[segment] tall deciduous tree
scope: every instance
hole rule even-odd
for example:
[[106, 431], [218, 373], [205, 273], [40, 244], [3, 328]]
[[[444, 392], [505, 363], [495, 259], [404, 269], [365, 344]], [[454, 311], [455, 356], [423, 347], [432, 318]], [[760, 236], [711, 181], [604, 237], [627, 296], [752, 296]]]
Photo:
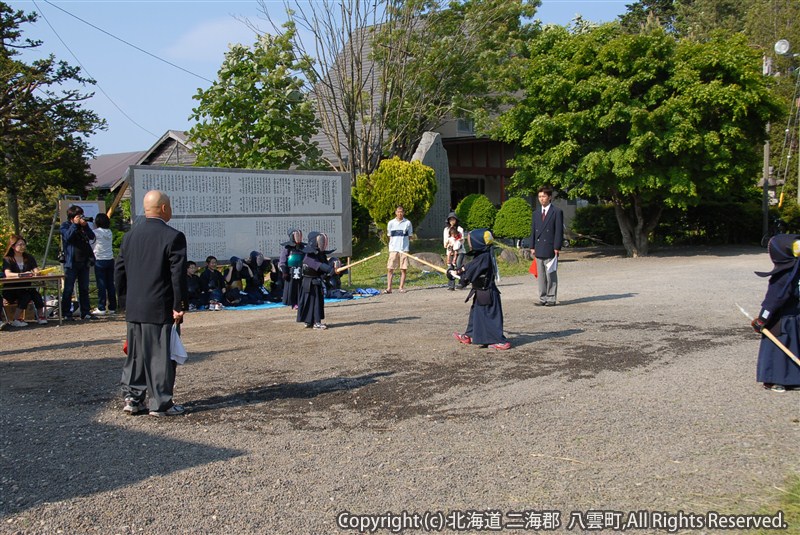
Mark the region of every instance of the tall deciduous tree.
[[304, 82], [299, 74], [308, 67], [306, 60], [296, 57], [292, 50], [291, 40], [295, 31], [290, 28], [286, 33], [276, 36], [262, 35], [252, 48], [234, 44], [226, 54], [217, 79], [209, 89], [200, 90], [193, 98], [199, 102], [190, 118], [198, 121], [189, 132], [189, 138], [194, 142], [198, 165], [260, 169], [287, 169], [291, 167], [315, 167], [319, 165], [320, 150], [311, 138], [319, 127], [313, 108], [303, 91]]
[[493, 81], [499, 67], [524, 52], [524, 44], [537, 33], [539, 26], [528, 21], [540, 4], [540, 0], [468, 0], [453, 2], [419, 2], [406, 0], [390, 3], [396, 23], [384, 25], [378, 29], [373, 46], [373, 59], [388, 66], [383, 84], [390, 90], [386, 112], [387, 138], [385, 152], [407, 159], [412, 156], [424, 132], [439, 127], [447, 120], [456, 117], [471, 119], [477, 110], [483, 112], [496, 110], [496, 88]]
[[37, 21], [36, 14], [13, 10], [8, 4], [0, 2], [0, 76], [3, 88], [0, 92], [0, 189], [4, 194], [4, 203], [11, 225], [15, 231], [35, 232], [35, 227], [25, 228], [21, 226], [19, 204], [32, 205], [48, 192], [57, 196], [58, 192], [82, 194], [93, 179], [88, 170], [88, 159], [93, 152], [85, 139], [106, 124], [94, 112], [83, 108], [83, 103], [93, 95], [82, 90], [94, 81], [82, 76], [79, 69], [51, 56], [28, 64], [17, 59], [21, 49], [38, 47], [42, 43], [22, 38], [21, 25]]
[[636, 34], [626, 33], [613, 23], [582, 34], [570, 34], [565, 28], [550, 28], [532, 44], [530, 59], [521, 60], [514, 70], [524, 95], [500, 120], [495, 137], [518, 144], [513, 183], [526, 192], [549, 182], [573, 197], [597, 198], [613, 203], [626, 250], [631, 257], [648, 254], [648, 236], [655, 227], [665, 206], [686, 207], [697, 203], [705, 194], [752, 186], [761, 164], [757, 146], [764, 140], [764, 125], [779, 110], [761, 73], [761, 57], [741, 38], [713, 38], [702, 43], [678, 39], [658, 27]]
[[[487, 73], [522, 50], [521, 43], [531, 35], [536, 26], [522, 23], [523, 18], [532, 16], [540, 0], [346, 0], [323, 0], [309, 3], [287, 0], [285, 6], [291, 21], [300, 31], [293, 38], [298, 56], [313, 58], [306, 75], [324, 133], [334, 157], [328, 163], [336, 169], [350, 172], [353, 178], [362, 173], [371, 174], [383, 157], [400, 156], [406, 158], [412, 154], [423, 132], [440, 125], [450, 116], [467, 116], [485, 103], [493, 88]], [[270, 3], [260, 0], [263, 12], [269, 17]]]

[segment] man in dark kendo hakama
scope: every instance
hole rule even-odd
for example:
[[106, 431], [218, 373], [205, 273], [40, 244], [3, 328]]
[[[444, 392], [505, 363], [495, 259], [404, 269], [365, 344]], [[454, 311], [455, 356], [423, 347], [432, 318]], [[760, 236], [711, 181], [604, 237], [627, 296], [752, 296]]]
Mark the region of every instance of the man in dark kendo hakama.
[[297, 321], [304, 323], [306, 327], [323, 330], [328, 328], [322, 321], [324, 317], [324, 276], [330, 273], [333, 269], [326, 256], [334, 250], [327, 250], [328, 244], [328, 238], [326, 234], [313, 231], [308, 236], [308, 243], [304, 249], [305, 254], [302, 264], [302, 287], [298, 306]]
[[302, 277], [302, 261], [305, 254], [303, 250], [305, 246], [303, 242], [303, 236], [301, 231], [297, 229], [293, 229], [288, 232], [289, 240], [281, 244], [284, 248], [281, 253], [278, 266], [281, 272], [284, 283], [282, 303], [295, 309], [297, 308], [300, 296]]
[[464, 334], [452, 333], [457, 340], [465, 344], [476, 344], [500, 350], [510, 349], [511, 345], [505, 337], [503, 331], [503, 314], [500, 293], [495, 282], [498, 272], [494, 251], [492, 233], [487, 229], [477, 229], [469, 232], [467, 240], [472, 250], [466, 254], [475, 257], [459, 271], [451, 270], [451, 275], [460, 275], [460, 286], [473, 285], [465, 301], [472, 300], [467, 328]]

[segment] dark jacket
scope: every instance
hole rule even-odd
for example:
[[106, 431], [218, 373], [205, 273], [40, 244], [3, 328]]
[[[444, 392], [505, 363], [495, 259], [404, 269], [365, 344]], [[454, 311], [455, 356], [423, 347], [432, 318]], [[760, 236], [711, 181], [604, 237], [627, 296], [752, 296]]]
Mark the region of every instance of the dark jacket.
[[74, 262], [79, 248], [88, 264], [88, 258], [93, 257], [93, 249], [89, 242], [95, 239], [95, 234], [89, 226], [77, 225], [69, 220], [61, 224], [60, 229], [62, 245], [65, 255], [65, 268], [72, 268]]
[[553, 258], [555, 255], [555, 250], [561, 250], [563, 243], [563, 213], [561, 209], [551, 204], [548, 209], [546, 217], [542, 220], [541, 215], [542, 211], [541, 206], [533, 212], [532, 225], [531, 248], [535, 250], [535, 256], [538, 258]]
[[186, 276], [187, 246], [185, 234], [167, 225], [163, 220], [156, 218], [146, 218], [124, 236], [115, 265], [115, 282], [120, 296], [126, 296], [126, 321], [138, 323], [168, 324], [173, 322], [173, 310], [180, 311], [187, 309], [187, 283]]

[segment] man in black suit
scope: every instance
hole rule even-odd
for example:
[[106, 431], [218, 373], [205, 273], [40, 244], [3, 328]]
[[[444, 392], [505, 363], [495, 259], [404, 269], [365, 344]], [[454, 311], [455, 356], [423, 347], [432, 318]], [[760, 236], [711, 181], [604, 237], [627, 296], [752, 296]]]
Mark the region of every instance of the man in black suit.
[[121, 381], [125, 404], [124, 411], [132, 415], [144, 411], [145, 394], [149, 394], [149, 415], [154, 416], [173, 416], [185, 413], [185, 408], [172, 402], [176, 363], [171, 360], [170, 347], [173, 325], [182, 323], [187, 297], [186, 277], [187, 245], [185, 235], [166, 224], [171, 218], [172, 211], [169, 197], [163, 191], [151, 190], [144, 196], [143, 205], [146, 218], [124, 236], [115, 266], [115, 281], [120, 295], [126, 304], [127, 338], [128, 350]]
[[534, 212], [532, 220], [531, 254], [535, 257], [538, 273], [538, 304], [545, 306], [555, 306], [558, 282], [557, 275], [557, 258], [563, 243], [563, 212], [557, 207], [551, 204], [553, 193], [552, 187], [544, 186], [538, 189], [538, 199], [541, 207]]

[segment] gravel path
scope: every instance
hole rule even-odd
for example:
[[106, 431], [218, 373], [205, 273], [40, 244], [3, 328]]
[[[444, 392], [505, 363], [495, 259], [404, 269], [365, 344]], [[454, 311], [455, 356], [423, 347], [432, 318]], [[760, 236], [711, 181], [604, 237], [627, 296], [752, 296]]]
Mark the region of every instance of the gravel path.
[[[358, 531], [336, 527], [342, 511], [358, 514], [417, 513], [435, 529], [439, 511], [451, 526], [431, 531], [451, 533], [460, 520], [513, 533], [514, 514], [533, 510], [532, 520], [552, 521], [559, 512], [562, 533], [571, 520], [594, 521], [589, 511], [640, 511], [749, 513], [770, 508], [789, 474], [800, 472], [800, 390], [779, 394], [764, 391], [754, 380], [758, 339], [734, 303], [757, 312], [767, 284], [752, 272], [770, 267], [763, 248], [671, 249], [637, 261], [577, 249], [565, 253], [560, 263], [559, 307], [533, 307], [534, 279], [520, 276], [500, 281], [507, 334], [515, 347], [504, 352], [457, 344], [449, 334], [466, 326], [465, 294], [433, 287], [326, 306], [329, 331], [305, 331], [287, 309], [191, 313], [183, 330], [191, 361], [179, 369], [176, 399], [191, 411], [186, 417], [155, 420], [146, 416], [125, 417], [116, 387], [121, 370], [124, 321], [120, 318], [0, 332], [0, 533], [128, 534], [338, 534]], [[634, 533], [666, 533], [651, 526]]]

